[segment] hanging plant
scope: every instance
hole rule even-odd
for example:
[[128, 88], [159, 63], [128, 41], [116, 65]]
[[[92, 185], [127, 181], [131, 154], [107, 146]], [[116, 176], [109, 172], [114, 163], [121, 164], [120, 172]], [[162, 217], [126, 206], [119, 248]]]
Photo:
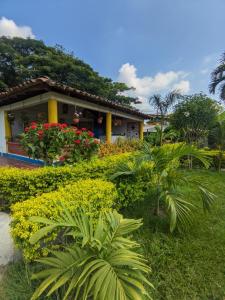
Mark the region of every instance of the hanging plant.
[[103, 120], [103, 117], [101, 116], [99, 116], [97, 120], [97, 121], [98, 124], [102, 124]]
[[73, 122], [74, 124], [78, 124], [80, 121], [80, 117], [79, 113], [75, 112], [73, 116]]

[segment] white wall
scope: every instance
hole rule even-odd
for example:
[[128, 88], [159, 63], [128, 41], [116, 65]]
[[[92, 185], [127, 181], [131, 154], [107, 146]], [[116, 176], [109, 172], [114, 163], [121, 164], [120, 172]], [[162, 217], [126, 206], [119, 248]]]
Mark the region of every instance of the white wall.
[[0, 109], [0, 152], [6, 153], [6, 149], [7, 149], [6, 145], [5, 132], [5, 126], [4, 111], [3, 109]]

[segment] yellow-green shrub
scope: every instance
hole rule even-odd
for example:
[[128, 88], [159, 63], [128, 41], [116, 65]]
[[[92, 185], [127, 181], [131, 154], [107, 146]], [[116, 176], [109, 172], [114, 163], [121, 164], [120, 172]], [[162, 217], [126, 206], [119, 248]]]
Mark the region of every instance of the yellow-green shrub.
[[103, 211], [108, 211], [115, 204], [117, 197], [116, 189], [113, 183], [97, 179], [88, 179], [86, 180], [80, 180], [74, 183], [61, 188], [57, 191], [46, 193], [40, 196], [15, 204], [11, 207], [13, 220], [11, 226], [12, 236], [17, 247], [23, 250], [24, 257], [29, 260], [33, 260], [41, 255], [46, 255], [48, 252], [47, 248], [55, 247], [56, 241], [56, 233], [54, 232], [45, 238], [44, 244], [38, 244], [32, 245], [28, 242], [33, 233], [40, 229], [41, 225], [33, 222], [28, 219], [32, 216], [40, 216], [52, 219], [59, 215], [62, 208], [59, 204], [59, 200], [71, 211], [81, 206], [85, 208], [93, 217], [98, 217], [98, 214]]
[[46, 167], [32, 170], [28, 170], [13, 168], [0, 168], [0, 202], [2, 202], [1, 208], [8, 207], [13, 203], [25, 200], [33, 196], [35, 196], [58, 189], [61, 186], [67, 184], [72, 181], [76, 181], [81, 179], [94, 178], [105, 178], [116, 166], [116, 165], [129, 158], [132, 154], [125, 153], [118, 155], [111, 156], [101, 159], [97, 159], [80, 163], [74, 166], [54, 167]]
[[111, 155], [119, 154], [129, 152], [133, 152], [141, 149], [143, 142], [137, 139], [125, 139], [127, 140], [122, 139], [118, 139], [115, 143], [107, 144], [105, 143], [100, 145], [99, 152], [99, 157], [103, 157]]

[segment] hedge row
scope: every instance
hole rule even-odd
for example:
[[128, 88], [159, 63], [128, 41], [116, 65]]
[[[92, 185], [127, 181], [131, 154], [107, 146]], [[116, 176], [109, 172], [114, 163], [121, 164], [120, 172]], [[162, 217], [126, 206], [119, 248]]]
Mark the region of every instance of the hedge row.
[[88, 179], [86, 180], [80, 180], [72, 184], [60, 188], [56, 191], [40, 195], [42, 196], [34, 197], [26, 201], [15, 203], [11, 208], [13, 220], [11, 224], [13, 238], [15, 243], [23, 252], [24, 257], [28, 260], [32, 260], [40, 256], [47, 254], [49, 249], [56, 248], [59, 243], [56, 239], [57, 233], [53, 232], [47, 236], [41, 244], [37, 242], [34, 246], [29, 243], [29, 238], [42, 227], [41, 225], [33, 222], [28, 218], [32, 216], [37, 216], [46, 217], [50, 219], [54, 219], [59, 216], [62, 209], [60, 202], [63, 202], [64, 206], [68, 208], [68, 210], [72, 212], [77, 208], [81, 206], [95, 218], [97, 218], [100, 212], [108, 211], [113, 205], [114, 207], [118, 197], [116, 189], [113, 183], [101, 180], [102, 179]]
[[0, 198], [1, 204], [0, 208], [4, 209], [14, 203], [23, 201], [33, 196], [36, 196], [56, 190], [60, 187], [64, 186], [72, 181], [76, 181], [81, 179], [94, 178], [104, 178], [119, 164], [123, 161], [129, 158], [132, 154], [124, 153], [123, 154], [115, 155], [100, 159], [96, 159], [89, 162], [80, 163], [75, 166], [53, 167], [46, 167], [33, 170], [25, 170], [14, 168], [0, 168]]

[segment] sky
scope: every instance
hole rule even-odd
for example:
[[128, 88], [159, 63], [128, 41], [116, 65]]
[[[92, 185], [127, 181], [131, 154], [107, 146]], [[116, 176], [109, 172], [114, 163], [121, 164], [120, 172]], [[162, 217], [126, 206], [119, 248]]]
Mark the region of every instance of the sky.
[[131, 95], [137, 97], [143, 102], [137, 106], [141, 111], [148, 112], [152, 111], [147, 101], [152, 94], [164, 94], [178, 88], [184, 94], [203, 92], [208, 94], [208, 87], [210, 80], [210, 73], [218, 64], [220, 58], [225, 49], [225, 0], [76, 0], [0, 0], [0, 36], [4, 35], [12, 37], [17, 36], [25, 38], [30, 37], [42, 40], [48, 45], [59, 44], [93, 67], [101, 75], [126, 83], [130, 87], [135, 87]]

